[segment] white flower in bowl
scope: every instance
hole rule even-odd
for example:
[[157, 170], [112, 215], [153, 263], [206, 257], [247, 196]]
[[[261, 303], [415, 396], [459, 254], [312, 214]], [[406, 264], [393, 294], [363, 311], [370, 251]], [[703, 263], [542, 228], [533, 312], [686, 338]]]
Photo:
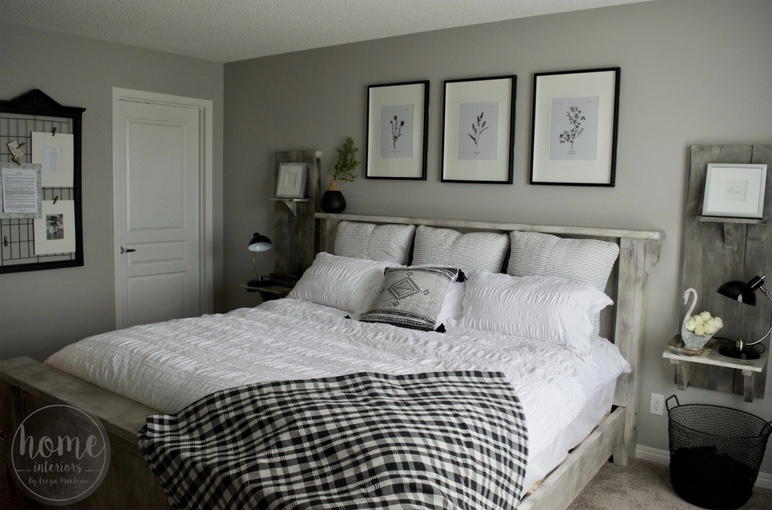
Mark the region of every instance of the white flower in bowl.
[[697, 335], [713, 335], [725, 325], [720, 317], [713, 317], [708, 311], [703, 311], [702, 313], [689, 317], [686, 322], [685, 328]]

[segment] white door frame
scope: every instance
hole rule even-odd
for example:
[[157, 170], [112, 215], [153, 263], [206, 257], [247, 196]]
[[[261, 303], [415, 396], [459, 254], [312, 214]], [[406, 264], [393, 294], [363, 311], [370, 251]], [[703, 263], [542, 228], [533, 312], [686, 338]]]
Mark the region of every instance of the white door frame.
[[119, 267], [121, 263], [119, 231], [117, 208], [119, 191], [117, 174], [121, 162], [118, 161], [119, 145], [126, 141], [119, 139], [119, 105], [121, 100], [126, 100], [196, 109], [199, 113], [200, 132], [199, 202], [201, 206], [199, 212], [200, 308], [201, 314], [212, 313], [214, 308], [213, 214], [213, 104], [211, 100], [198, 99], [113, 87], [113, 173], [114, 237], [113, 241], [116, 311], [116, 325], [122, 324], [122, 308], [119, 302]]

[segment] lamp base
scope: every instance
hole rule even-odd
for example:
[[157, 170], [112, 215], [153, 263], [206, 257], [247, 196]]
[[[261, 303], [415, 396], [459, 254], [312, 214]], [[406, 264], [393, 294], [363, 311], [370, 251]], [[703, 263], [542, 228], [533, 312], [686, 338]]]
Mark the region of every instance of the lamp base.
[[747, 349], [739, 349], [734, 346], [720, 346], [719, 349], [719, 353], [725, 356], [743, 360], [750, 360], [759, 359], [761, 354], [760, 352], [753, 348]]

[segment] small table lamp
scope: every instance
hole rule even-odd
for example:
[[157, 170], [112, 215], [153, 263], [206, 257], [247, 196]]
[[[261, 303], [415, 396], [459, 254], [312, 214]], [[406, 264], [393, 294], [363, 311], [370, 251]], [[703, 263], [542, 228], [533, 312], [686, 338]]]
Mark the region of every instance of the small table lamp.
[[270, 285], [271, 283], [270, 278], [265, 276], [259, 276], [256, 267], [256, 252], [265, 252], [272, 249], [272, 242], [268, 237], [258, 233], [254, 233], [248, 245], [249, 251], [253, 252], [253, 268], [255, 273], [256, 279], [247, 281], [247, 285], [253, 287]]
[[[739, 281], [732, 281], [722, 284], [717, 290], [717, 292], [729, 298], [748, 305], [755, 306], [756, 302], [756, 296], [755, 292], [758, 288], [772, 303], [772, 298], [767, 290], [763, 287], [765, 276], [756, 276], [747, 283]], [[736, 341], [734, 346], [720, 346], [719, 353], [726, 356], [745, 360], [752, 359], [758, 359], [763, 351], [759, 351], [751, 347], [761, 342], [772, 332], [772, 313], [771, 311], [770, 327], [766, 334], [759, 339], [751, 343], [747, 343], [740, 339]]]

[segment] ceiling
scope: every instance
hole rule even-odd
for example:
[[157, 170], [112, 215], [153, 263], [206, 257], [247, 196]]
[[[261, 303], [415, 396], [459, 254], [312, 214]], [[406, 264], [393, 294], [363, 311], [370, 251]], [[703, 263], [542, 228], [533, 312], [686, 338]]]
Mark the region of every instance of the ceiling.
[[639, 2], [649, 0], [0, 0], [0, 21], [174, 53], [223, 63], [276, 54], [440, 29], [548, 14]]

